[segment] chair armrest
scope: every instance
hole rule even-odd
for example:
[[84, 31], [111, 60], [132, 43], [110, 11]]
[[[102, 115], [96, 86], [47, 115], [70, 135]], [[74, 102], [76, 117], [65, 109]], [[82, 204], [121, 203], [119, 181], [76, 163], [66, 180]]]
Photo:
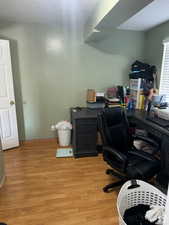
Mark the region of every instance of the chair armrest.
[[103, 146], [103, 151], [106, 151], [115, 156], [118, 158], [120, 159], [118, 160], [125, 161], [127, 160], [127, 156], [120, 152], [115, 149], [112, 148], [108, 146]]
[[133, 135], [133, 138], [136, 140], [141, 140], [146, 142], [152, 145], [153, 145], [153, 146], [158, 148], [159, 146], [159, 144], [153, 140], [147, 137], [146, 137], [139, 135]]
[[[108, 161], [114, 162], [113, 163], [113, 167], [120, 168], [123, 170], [126, 168], [127, 160], [127, 156], [120, 152], [115, 149], [112, 148], [108, 146], [103, 146], [103, 154], [105, 161], [109, 162]], [[105, 155], [106, 155], [109, 154], [108, 157], [105, 157]]]
[[133, 151], [129, 151], [128, 154], [135, 156], [137, 156], [141, 158], [146, 160], [151, 161], [157, 162], [159, 160], [157, 159], [150, 154], [146, 152], [139, 150], [135, 150]]

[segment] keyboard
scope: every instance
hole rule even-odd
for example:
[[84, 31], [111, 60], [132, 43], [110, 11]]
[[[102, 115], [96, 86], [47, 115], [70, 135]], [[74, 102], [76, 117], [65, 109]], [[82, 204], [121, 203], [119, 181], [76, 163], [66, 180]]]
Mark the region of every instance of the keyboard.
[[148, 116], [146, 119], [154, 123], [159, 125], [160, 126], [165, 128], [169, 127], [169, 121], [168, 120], [160, 119], [162, 118]]

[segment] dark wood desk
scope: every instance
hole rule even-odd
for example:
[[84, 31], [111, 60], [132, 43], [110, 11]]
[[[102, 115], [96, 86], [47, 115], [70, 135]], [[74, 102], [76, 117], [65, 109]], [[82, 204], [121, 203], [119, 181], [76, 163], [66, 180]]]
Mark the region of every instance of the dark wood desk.
[[152, 135], [159, 140], [161, 140], [163, 135], [165, 134], [166, 135], [169, 137], [169, 128], [167, 128], [161, 127], [161, 126], [146, 119], [147, 117], [147, 113], [143, 111], [136, 111], [132, 112], [127, 112], [128, 117], [129, 121], [133, 122], [138, 126], [143, 129], [145, 129], [148, 133]]
[[[91, 109], [83, 108], [79, 110], [72, 108], [71, 109], [71, 121], [73, 126], [72, 141], [73, 148], [75, 157], [94, 156], [98, 155], [97, 147], [96, 142], [97, 144], [97, 114], [103, 110], [99, 109]], [[140, 128], [145, 129], [150, 135], [154, 135], [152, 136], [159, 141], [161, 140], [163, 135], [166, 134], [169, 138], [169, 129], [166, 129], [146, 119], [147, 115], [147, 113], [142, 111], [133, 111], [131, 112], [127, 112], [127, 115], [130, 122], [134, 123]]]

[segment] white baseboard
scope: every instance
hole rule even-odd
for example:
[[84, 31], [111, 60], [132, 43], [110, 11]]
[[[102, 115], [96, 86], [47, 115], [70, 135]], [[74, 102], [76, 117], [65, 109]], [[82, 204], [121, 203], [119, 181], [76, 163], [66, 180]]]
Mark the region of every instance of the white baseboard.
[[0, 188], [4, 185], [5, 181], [5, 176], [6, 178], [5, 174], [4, 174], [0, 182]]

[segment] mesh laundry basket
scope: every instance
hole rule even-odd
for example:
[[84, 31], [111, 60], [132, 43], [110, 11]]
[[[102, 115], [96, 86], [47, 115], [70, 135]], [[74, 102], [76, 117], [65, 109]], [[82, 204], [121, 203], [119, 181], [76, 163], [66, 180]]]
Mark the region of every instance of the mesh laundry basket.
[[133, 207], [139, 204], [152, 205], [165, 206], [166, 202], [166, 195], [153, 186], [143, 181], [139, 180], [135, 180], [133, 181], [129, 181], [124, 184], [121, 189], [118, 195], [117, 202], [117, 208], [119, 216], [119, 225], [128, 225], [124, 222], [123, 217], [124, 213], [126, 209]]

